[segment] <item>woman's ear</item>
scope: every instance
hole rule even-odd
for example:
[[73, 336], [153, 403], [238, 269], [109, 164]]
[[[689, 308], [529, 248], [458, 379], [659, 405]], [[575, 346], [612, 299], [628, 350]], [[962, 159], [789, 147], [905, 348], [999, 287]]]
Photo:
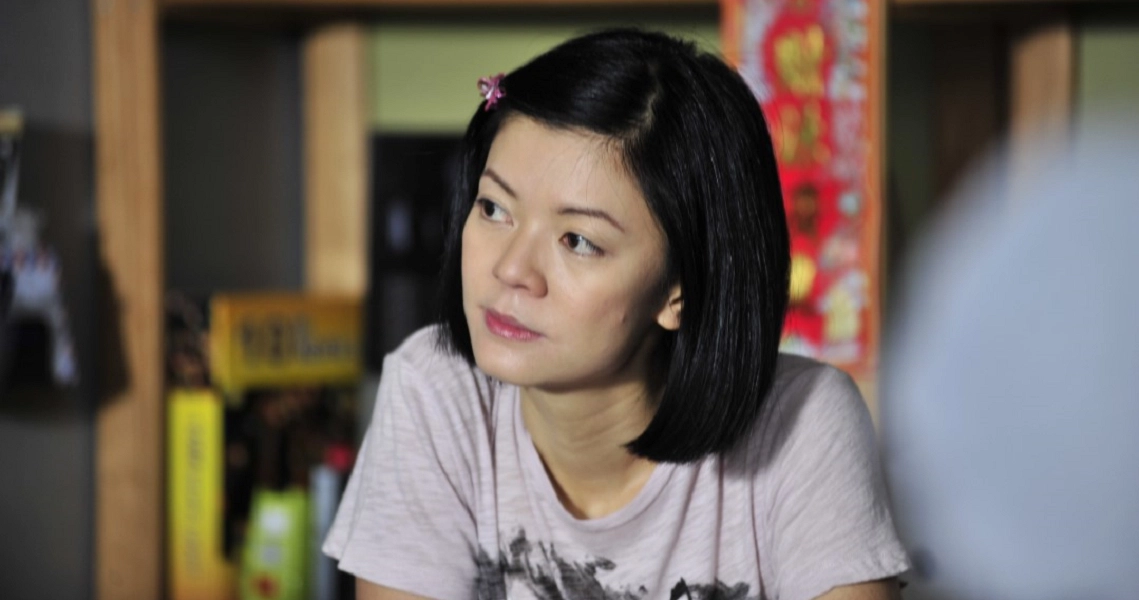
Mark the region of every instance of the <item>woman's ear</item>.
[[665, 304], [657, 317], [658, 324], [667, 331], [675, 331], [679, 329], [681, 321], [682, 304], [683, 303], [680, 284], [676, 283], [669, 288]]

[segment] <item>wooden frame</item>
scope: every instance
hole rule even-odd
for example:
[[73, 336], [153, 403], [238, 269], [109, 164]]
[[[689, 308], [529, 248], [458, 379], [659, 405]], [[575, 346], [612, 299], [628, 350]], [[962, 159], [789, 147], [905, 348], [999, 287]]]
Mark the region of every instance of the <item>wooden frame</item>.
[[1010, 183], [1015, 198], [1018, 191], [1031, 183], [1025, 160], [1029, 153], [1061, 149], [1067, 143], [1074, 110], [1075, 66], [1075, 41], [1071, 19], [1064, 14], [1015, 27], [1010, 40], [1010, 139], [1013, 163]]
[[[278, 10], [335, 9], [623, 6], [627, 7], [709, 6], [717, 0], [328, 0], [91, 0], [93, 37], [96, 180], [96, 202], [100, 254], [108, 275], [109, 302], [101, 307], [102, 339], [116, 348], [104, 370], [125, 372], [123, 380], [104, 385], [96, 420], [95, 495], [95, 596], [100, 599], [152, 600], [163, 596], [163, 306], [164, 278], [159, 25], [164, 15], [184, 10], [244, 9], [268, 16]], [[306, 287], [320, 291], [362, 293], [366, 271], [366, 150], [360, 101], [362, 71], [359, 30], [332, 27], [312, 32], [304, 47], [306, 155], [306, 206], [313, 229], [306, 236]], [[1010, 66], [1013, 85], [1011, 106], [1014, 135], [1024, 123], [1047, 122], [1064, 129], [1071, 109], [1072, 30], [1064, 16], [1029, 28], [1015, 38]], [[961, 5], [953, 0], [890, 0], [893, 7]], [[1050, 0], [990, 0], [984, 4], [1016, 5], [1054, 3]]]
[[162, 8], [244, 8], [259, 7], [267, 9], [296, 8], [329, 9], [422, 8], [451, 8], [526, 7], [545, 6], [562, 8], [573, 7], [687, 6], [716, 4], [716, 0], [517, 0], [162, 0]]
[[158, 599], [162, 577], [163, 441], [163, 287], [164, 273], [159, 82], [158, 9], [153, 0], [95, 0], [92, 5], [94, 57], [95, 161], [96, 209], [101, 257], [108, 276], [103, 296], [114, 300], [100, 308], [104, 344], [114, 339], [111, 351], [101, 353], [115, 364], [103, 365], [105, 371], [124, 373], [122, 381], [101, 381], [104, 389], [96, 417], [94, 578], [97, 598]]
[[304, 189], [305, 221], [305, 288], [312, 292], [363, 297], [367, 289], [368, 267], [368, 180], [369, 176], [366, 71], [366, 32], [361, 25], [337, 24], [319, 28], [309, 33], [302, 50], [303, 114], [305, 182]]

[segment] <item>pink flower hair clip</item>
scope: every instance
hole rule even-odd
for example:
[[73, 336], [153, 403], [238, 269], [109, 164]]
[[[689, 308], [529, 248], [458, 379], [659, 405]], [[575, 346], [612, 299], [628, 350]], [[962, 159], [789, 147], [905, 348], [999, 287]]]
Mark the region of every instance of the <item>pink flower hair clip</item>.
[[489, 77], [483, 77], [478, 80], [478, 87], [480, 95], [486, 100], [484, 110], [488, 111], [493, 108], [496, 104], [505, 94], [501, 82], [505, 75], [500, 73]]

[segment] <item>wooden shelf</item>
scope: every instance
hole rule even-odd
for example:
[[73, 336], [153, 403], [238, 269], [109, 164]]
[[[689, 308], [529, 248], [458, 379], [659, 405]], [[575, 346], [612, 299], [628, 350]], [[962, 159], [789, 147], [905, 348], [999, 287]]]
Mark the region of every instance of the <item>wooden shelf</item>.
[[[159, 0], [160, 10], [193, 8], [290, 9], [301, 8], [328, 9], [409, 8], [482, 8], [505, 7], [535, 8], [540, 7], [563, 8], [602, 7], [617, 8], [642, 7], [703, 7], [719, 5], [719, 0]], [[1044, 4], [1063, 5], [1122, 4], [1128, 0], [886, 0], [890, 6], [1011, 6], [1015, 5], [1036, 6]]]
[[718, 4], [718, 0], [161, 0], [162, 9], [211, 8], [215, 9], [230, 8], [294, 9], [299, 8], [324, 9], [411, 8], [477, 8], [510, 7], [532, 8], [541, 7], [561, 8], [596, 7], [622, 8], [635, 7], [662, 7], [713, 6]]

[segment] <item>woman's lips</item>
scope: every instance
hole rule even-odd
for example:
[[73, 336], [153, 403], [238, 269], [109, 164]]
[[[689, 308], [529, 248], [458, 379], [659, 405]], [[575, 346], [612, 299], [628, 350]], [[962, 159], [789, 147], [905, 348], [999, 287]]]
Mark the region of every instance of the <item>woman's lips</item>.
[[527, 341], [539, 338], [541, 334], [525, 327], [513, 318], [489, 309], [485, 310], [485, 320], [488, 330], [492, 333], [496, 335], [507, 339], [521, 341]]

